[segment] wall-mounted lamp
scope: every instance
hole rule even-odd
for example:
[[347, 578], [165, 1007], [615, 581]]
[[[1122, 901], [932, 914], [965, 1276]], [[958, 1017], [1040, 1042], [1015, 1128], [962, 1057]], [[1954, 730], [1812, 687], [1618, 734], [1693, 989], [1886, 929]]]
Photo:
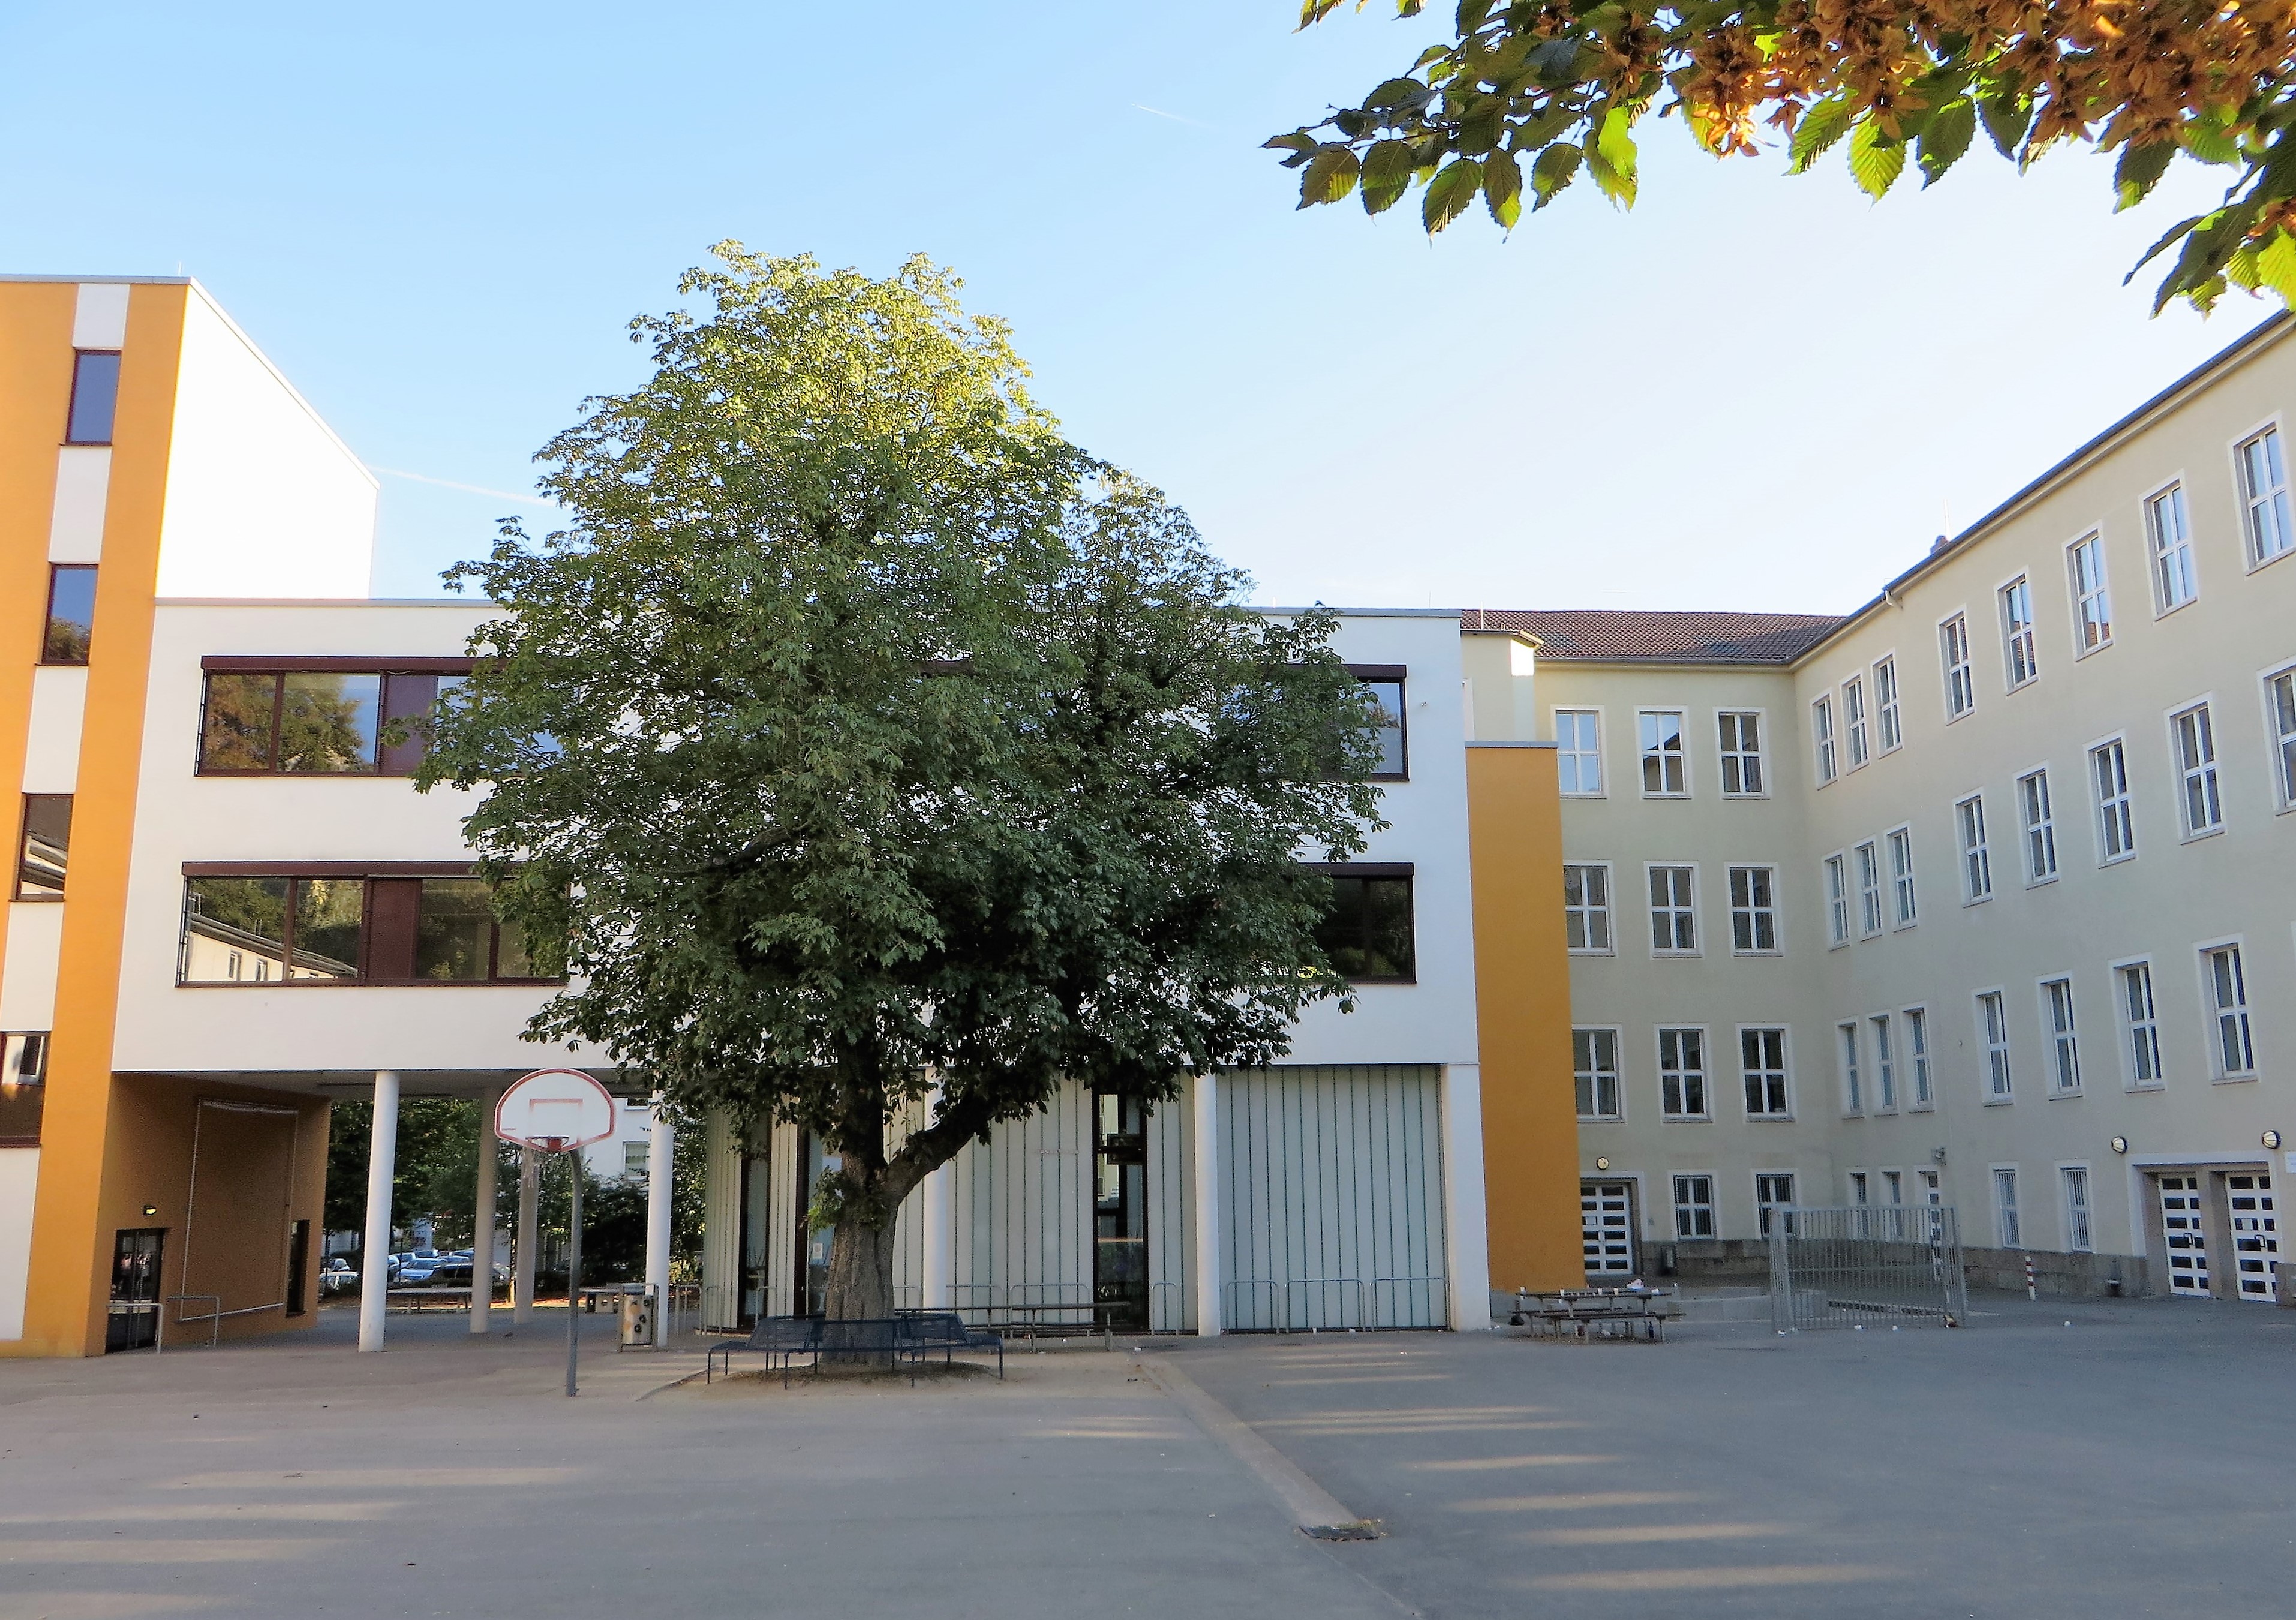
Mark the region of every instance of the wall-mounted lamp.
[[1939, 1146], [1933, 1149], [1931, 1155], [1933, 1162], [1942, 1165], [1947, 1161], [1947, 1150], [1945, 1147]]
[[2282, 1145], [2283, 1138], [2280, 1130], [2268, 1128], [2262, 1133], [2261, 1141], [2266, 1149], [2277, 1150]]
[[147, 1219], [155, 1217], [160, 1213], [157, 1205], [147, 1204], [142, 1207], [142, 1215]]
[[2116, 1155], [2124, 1155], [2129, 1150], [2129, 1142], [2128, 1137], [2121, 1135], [2115, 1135], [2110, 1139], [2110, 1147]]
[[1598, 1157], [1595, 1161], [1595, 1166], [1598, 1171], [1608, 1171], [1611, 1166], [1611, 1162], [1607, 1157]]

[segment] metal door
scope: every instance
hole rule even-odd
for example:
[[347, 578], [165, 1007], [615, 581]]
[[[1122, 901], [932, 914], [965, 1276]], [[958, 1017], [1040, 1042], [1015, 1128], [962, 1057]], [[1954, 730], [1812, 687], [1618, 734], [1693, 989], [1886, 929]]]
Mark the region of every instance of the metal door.
[[2274, 1264], [2279, 1255], [2276, 1197], [2269, 1174], [2239, 1174], [2226, 1177], [2238, 1298], [2272, 1304], [2274, 1299]]
[[1615, 1279], [1628, 1279], [1636, 1275], [1636, 1248], [1632, 1182], [1622, 1181], [1582, 1182], [1582, 1234], [1586, 1270], [1590, 1285], [1610, 1286]]
[[2207, 1297], [2211, 1294], [2204, 1226], [2204, 1195], [2202, 1179], [2195, 1175], [2162, 1175], [2158, 1178], [2169, 1274], [2169, 1291], [2172, 1295]]

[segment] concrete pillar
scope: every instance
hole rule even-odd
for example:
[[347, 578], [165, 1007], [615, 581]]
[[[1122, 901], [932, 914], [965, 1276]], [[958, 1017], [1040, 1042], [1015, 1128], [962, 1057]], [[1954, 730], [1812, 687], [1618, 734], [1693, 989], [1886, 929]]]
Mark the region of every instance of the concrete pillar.
[[955, 1263], [955, 1198], [954, 1162], [944, 1162], [928, 1175], [922, 1191], [923, 1244], [922, 1305], [930, 1309], [956, 1308]]
[[1193, 1192], [1195, 1237], [1193, 1274], [1198, 1335], [1218, 1335], [1224, 1320], [1221, 1279], [1218, 1188], [1222, 1171], [1218, 1124], [1218, 1076], [1208, 1074], [1195, 1076], [1192, 1084], [1194, 1141]]
[[532, 1321], [538, 1236], [539, 1155], [533, 1148], [521, 1148], [519, 1200], [512, 1285], [513, 1323], [523, 1326]]
[[502, 1093], [499, 1090], [488, 1090], [477, 1098], [478, 1132], [472, 1255], [472, 1295], [469, 1330], [472, 1334], [486, 1334], [489, 1322], [497, 1197], [497, 1143], [494, 1130], [496, 1109]]
[[654, 1343], [658, 1346], [667, 1342], [675, 1164], [675, 1130], [664, 1099], [655, 1097], [651, 1114], [644, 1281], [654, 1300]]
[[1490, 1330], [1494, 1325], [1490, 1310], [1489, 1257], [1479, 1065], [1453, 1065], [1442, 1069], [1442, 1120], [1449, 1323], [1454, 1331]]
[[375, 1075], [361, 1285], [362, 1289], [357, 1349], [361, 1352], [380, 1352], [384, 1346], [384, 1329], [389, 1287], [388, 1256], [390, 1252], [400, 1078], [397, 1072], [385, 1070]]

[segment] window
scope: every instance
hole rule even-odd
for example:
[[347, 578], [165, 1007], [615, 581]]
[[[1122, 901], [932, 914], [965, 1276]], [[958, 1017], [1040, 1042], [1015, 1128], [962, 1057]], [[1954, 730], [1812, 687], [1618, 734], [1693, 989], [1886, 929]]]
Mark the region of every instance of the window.
[[2010, 1043], [2004, 997], [2000, 992], [1987, 992], [1976, 995], [1979, 1031], [1986, 1051], [1988, 1102], [2011, 1101], [2013, 1095]]
[[1581, 1028], [1573, 1030], [1574, 1068], [1578, 1116], [1582, 1120], [1618, 1120], [1622, 1118], [1617, 1054], [1617, 1031], [1606, 1028]]
[[2088, 1172], [2087, 1166], [2062, 1166], [2060, 1173], [2065, 1209], [2066, 1248], [2072, 1252], [2090, 1252], [2094, 1248], [2092, 1214], [2089, 1196]]
[[1682, 726], [1683, 716], [1679, 711], [1642, 711], [1638, 716], [1644, 797], [1680, 797], [1687, 795], [1686, 766]]
[[1566, 937], [1569, 951], [1607, 953], [1612, 950], [1608, 866], [1600, 864], [1570, 864], [1564, 866]]
[[75, 356], [74, 375], [65, 438], [67, 445], [109, 446], [113, 438], [121, 356], [117, 351], [78, 351]]
[[2108, 586], [2100, 535], [2091, 534], [2068, 547], [2068, 563], [2076, 608], [2077, 654], [2085, 654], [2108, 644], [2113, 638]]
[[1734, 951], [1743, 953], [1774, 953], [1778, 951], [1774, 868], [1764, 866], [1734, 866], [1728, 869]]
[[2018, 796], [2023, 827], [2028, 883], [2038, 884], [2055, 880], [2059, 871], [2054, 832], [2052, 799], [2046, 769], [2035, 771], [2018, 779]]
[[2197, 579], [2184, 492], [2179, 483], [2149, 498], [2145, 503], [2147, 528], [2154, 560], [2154, 578], [2158, 611], [2167, 613], [2189, 603], [2197, 598]]
[[1860, 1062], [1860, 1036], [1858, 1026], [1854, 1020], [1838, 1025], [1838, 1048], [1842, 1084], [1844, 1112], [1852, 1115], [1863, 1112], [1864, 1103]]
[[41, 661], [52, 665], [85, 665], [89, 662], [97, 570], [94, 565], [55, 565], [50, 567], [47, 609]]
[[1758, 713], [1729, 711], [1718, 714], [1722, 792], [1726, 797], [1761, 797], [1767, 792], [1760, 740], [1760, 717]]
[[1847, 1174], [1847, 1180], [1849, 1203], [1857, 1206], [1866, 1206], [1871, 1203], [1870, 1182], [1868, 1173], [1862, 1171], [1853, 1171]]
[[2091, 749], [2092, 773], [2095, 789], [2099, 826], [2100, 864], [2132, 857], [2135, 852], [2133, 821], [2124, 746], [2117, 740]]
[[1677, 1238], [1692, 1240], [1710, 1239], [1717, 1235], [1712, 1177], [1708, 1174], [1674, 1174], [1672, 1181]]
[[211, 670], [206, 675], [198, 770], [204, 774], [266, 774], [411, 773], [420, 763], [427, 744], [422, 725], [439, 701], [463, 683], [460, 673], [308, 670]]
[[2146, 962], [2135, 962], [2116, 967], [2128, 1064], [2128, 1083], [2133, 1090], [2160, 1085], [2165, 1079], [2150, 965]]
[[2021, 1231], [2018, 1205], [2017, 1171], [2013, 1167], [1995, 1167], [1992, 1172], [1996, 1223], [1998, 1246], [2004, 1248], [2017, 1248], [2022, 1247]]
[[1661, 1028], [1658, 1033], [1660, 1069], [1663, 1116], [1669, 1119], [1694, 1120], [1711, 1117], [1707, 1094], [1702, 1030], [1695, 1028]]
[[47, 1036], [45, 1031], [0, 1034], [0, 1147], [37, 1147], [40, 1143], [45, 1092], [45, 1074]]
[[1878, 729], [1879, 752], [1887, 753], [1901, 746], [1903, 740], [1902, 724], [1897, 676], [1893, 656], [1877, 661], [1872, 667], [1874, 702]]
[[2236, 454], [2251, 563], [2261, 565], [2286, 553], [2296, 543], [2296, 525], [2292, 525], [2290, 500], [2279, 434], [2276, 426], [2240, 444]]
[[18, 866], [12, 897], [20, 901], [61, 901], [63, 897], [73, 805], [72, 795], [23, 794]]
[[2051, 1091], [2059, 1095], [2079, 1092], [2081, 1084], [2072, 983], [2069, 978], [2062, 978], [2044, 981], [2040, 987], [2045, 1029], [2049, 1043]]
[[1559, 791], [1569, 796], [1600, 796], [1603, 790], [1598, 712], [1590, 710], [1557, 710], [1554, 715], [1558, 752]]
[[2221, 830], [2223, 822], [2212, 722], [2209, 705], [2203, 702], [2177, 713], [2171, 720], [2173, 740], [2181, 781], [2181, 803], [2186, 837], [2197, 837]]
[[1958, 719], [1974, 708], [1974, 685], [1965, 617], [1957, 613], [1939, 626], [1940, 648], [1945, 680], [1946, 704], [1948, 720]]
[[517, 926], [497, 920], [485, 882], [467, 876], [371, 877], [354, 875], [193, 876], [187, 879], [177, 968], [178, 983], [188, 985], [267, 984], [430, 984], [539, 980]]
[[1918, 920], [1912, 844], [1910, 829], [1901, 828], [1887, 834], [1892, 897], [1893, 926], [1900, 929], [1912, 926]]
[[1855, 770], [1866, 763], [1869, 757], [1868, 736], [1865, 691], [1862, 678], [1852, 678], [1841, 686], [1843, 738], [1847, 753], [1847, 769]]
[[1991, 897], [1992, 890], [1986, 827], [1981, 796], [1975, 795], [1956, 803], [1955, 809], [1964, 857], [1963, 873], [1965, 902], [1973, 904]]
[[1903, 1205], [1903, 1184], [1902, 1171], [1886, 1170], [1881, 1173], [1882, 1178], [1887, 1202], [1893, 1207]]
[[1695, 953], [1697, 946], [1694, 904], [1694, 868], [1688, 866], [1652, 866], [1648, 869], [1652, 946], [1653, 953], [1681, 954]]
[[1408, 779], [1404, 678], [1399, 669], [1380, 668], [1376, 670], [1357, 669], [1362, 686], [1371, 694], [1377, 708], [1373, 728], [1380, 755], [1368, 778], [1376, 781], [1400, 781]]
[[[1771, 1232], [1773, 1210], [1789, 1209], [1794, 1204], [1794, 1178], [1791, 1173], [1756, 1173], [1756, 1198], [1760, 1233], [1766, 1237]], [[1790, 1233], [1792, 1230], [1791, 1215], [1786, 1215], [1784, 1228]]]
[[1790, 1118], [1785, 1029], [1780, 1028], [1748, 1028], [1741, 1030], [1742, 1071], [1746, 1113], [1750, 1118]]
[[1934, 1100], [1931, 1082], [1925, 1008], [1909, 1008], [1903, 1010], [1907, 1057], [1911, 1068], [1910, 1107], [1919, 1109], [1932, 1108]]
[[2283, 808], [2296, 808], [2296, 669], [2275, 673], [2266, 683], [2270, 730], [2276, 742], [2276, 782]]
[[1870, 841], [1857, 847], [1853, 853], [1856, 863], [1859, 897], [1861, 932], [1864, 937], [1877, 936], [1883, 929], [1881, 868], [1878, 845]]
[[2202, 953], [2207, 1002], [2215, 1020], [2214, 1058], [2218, 1078], [2243, 1077], [2254, 1073], [2253, 1048], [2242, 950], [2236, 944], [2206, 949]]
[[1890, 1017], [1885, 1014], [1872, 1017], [1875, 1106], [1879, 1112], [1894, 1112], [1898, 1106], [1896, 1056]]
[[650, 1143], [643, 1140], [622, 1142], [622, 1172], [625, 1176], [643, 1175], [648, 1171], [650, 1158]]
[[1832, 945], [1837, 946], [1847, 944], [1849, 937], [1849, 920], [1845, 861], [1843, 855], [1828, 856], [1824, 863], [1824, 879], [1828, 909], [1829, 937]]
[[1408, 873], [1327, 868], [1332, 884], [1331, 908], [1316, 931], [1316, 941], [1337, 972], [1351, 981], [1412, 982], [1415, 976], [1412, 879]]
[[2010, 688], [2015, 689], [2038, 677], [2030, 584], [2028, 578], [2021, 577], [1998, 591], [2006, 671]]
[[1831, 697], [1822, 697], [1812, 704], [1812, 720], [1816, 781], [1821, 787], [1833, 781], [1837, 774], [1833, 708]]

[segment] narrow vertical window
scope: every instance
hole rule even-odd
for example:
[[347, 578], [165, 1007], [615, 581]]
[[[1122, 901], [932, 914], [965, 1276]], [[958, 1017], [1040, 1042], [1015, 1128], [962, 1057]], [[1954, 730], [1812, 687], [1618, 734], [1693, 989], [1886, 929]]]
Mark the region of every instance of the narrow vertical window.
[[2128, 1083], [2133, 1089], [2158, 1086], [2165, 1078], [2152, 984], [2149, 963], [2136, 962], [2116, 968], [2128, 1065]]
[[2017, 1171], [2013, 1168], [2002, 1167], [1992, 1170], [1997, 1230], [1999, 1248], [2016, 1248], [2022, 1247], [2021, 1229], [2018, 1202]]
[[1856, 861], [1862, 937], [1871, 937], [1883, 931], [1884, 920], [1879, 847], [1871, 841], [1857, 846], [1853, 853]]
[[1917, 920], [1917, 912], [1913, 850], [1910, 829], [1898, 829], [1887, 835], [1893, 909], [1893, 926], [1900, 929], [1913, 926]]
[[2267, 681], [2267, 705], [2276, 741], [2276, 776], [2283, 807], [2296, 807], [2296, 669], [2277, 673]]
[[77, 351], [76, 356], [65, 443], [78, 446], [109, 446], [113, 438], [121, 355], [111, 351]]
[[1566, 937], [1567, 948], [1574, 952], [1607, 953], [1612, 949], [1608, 867], [1599, 864], [1567, 864], [1564, 869]]
[[1555, 715], [1560, 793], [1570, 796], [1600, 796], [1603, 790], [1598, 712], [1590, 710], [1556, 710]]
[[2181, 485], [2171, 486], [2145, 503], [2147, 528], [2152, 552], [2155, 588], [2159, 612], [2166, 613], [2187, 604], [2197, 598], [2197, 580], [2185, 496]]
[[2174, 715], [2171, 722], [2181, 780], [2181, 801], [2185, 834], [2193, 838], [2221, 830], [2223, 824], [2218, 776], [2210, 706], [2203, 702]]
[[2038, 677], [2038, 672], [2030, 581], [2021, 576], [1998, 592], [2006, 674], [2011, 689], [2018, 688]]
[[1787, 1211], [1782, 1217], [1784, 1230], [1790, 1232], [1793, 1230], [1791, 1208], [1794, 1202], [1794, 1178], [1791, 1173], [1758, 1173], [1755, 1179], [1759, 1231], [1767, 1238], [1772, 1231], [1774, 1212]]
[[1867, 1172], [1854, 1171], [1848, 1174], [1847, 1180], [1850, 1204], [1857, 1206], [1868, 1206], [1871, 1201], [1870, 1180]]
[[1898, 1106], [1897, 1060], [1891, 1019], [1886, 1014], [1872, 1017], [1874, 1094], [1878, 1110], [1893, 1112]]
[[1872, 669], [1880, 752], [1887, 753], [1899, 747], [1903, 741], [1902, 721], [1894, 658], [1885, 658], [1876, 662]]
[[1838, 1037], [1845, 1113], [1857, 1114], [1863, 1112], [1864, 1105], [1860, 1061], [1860, 1035], [1857, 1024], [1853, 1020], [1838, 1025]]
[[2010, 1043], [2004, 996], [2000, 992], [1988, 992], [1976, 995], [1979, 1031], [1986, 1053], [1988, 1101], [2009, 1101], [2013, 1095]]
[[1985, 816], [1981, 796], [1974, 795], [1957, 802], [1954, 809], [1964, 855], [1964, 901], [1973, 903], [1988, 899], [1993, 893]]
[[1748, 1028], [1741, 1031], [1742, 1076], [1746, 1115], [1751, 1118], [1784, 1118], [1790, 1113], [1785, 1047], [1786, 1031], [1782, 1028]]
[[2031, 773], [2018, 779], [2018, 795], [2023, 826], [2028, 881], [2036, 884], [2049, 881], [2059, 874], [2054, 831], [2052, 799], [2046, 769]]
[[1828, 910], [1829, 940], [1834, 945], [1845, 945], [1849, 937], [1849, 914], [1844, 856], [1839, 855], [1827, 857], [1824, 863], [1824, 877]]
[[71, 795], [27, 794], [22, 796], [19, 857], [12, 896], [19, 901], [56, 901], [63, 899], [74, 798]]
[[1853, 770], [1863, 765], [1870, 757], [1865, 690], [1862, 678], [1853, 677], [1841, 686], [1843, 740], [1846, 747], [1848, 768]]
[[2219, 1078], [2243, 1077], [2254, 1073], [2255, 1064], [2242, 948], [2235, 945], [2213, 948], [2202, 953], [2207, 994], [2215, 1026], [2214, 1056]]
[[1837, 775], [1833, 714], [1831, 697], [1820, 697], [1812, 705], [1813, 745], [1816, 781], [1821, 786], [1833, 781]]
[[2091, 1252], [2094, 1248], [2092, 1214], [2089, 1197], [2088, 1171], [2085, 1166], [2065, 1166], [2061, 1171], [2066, 1220], [2067, 1250], [2079, 1253]]
[[1716, 1235], [1715, 1210], [1711, 1175], [1705, 1174], [1678, 1174], [1672, 1177], [1677, 1238], [1690, 1240], [1710, 1239]]
[[1407, 781], [1407, 745], [1404, 680], [1390, 675], [1365, 675], [1360, 683], [1373, 699], [1376, 708], [1372, 730], [1380, 754], [1369, 775], [1371, 780]]
[[2240, 445], [2237, 454], [2247, 535], [2252, 562], [2260, 565], [2286, 553], [2296, 543], [2296, 526], [2292, 526], [2291, 504], [2278, 429], [2271, 428]]
[[1666, 1118], [1682, 1120], [1703, 1119], [1709, 1117], [1702, 1030], [1694, 1028], [1662, 1028], [1658, 1032], [1662, 1111]]
[[1765, 866], [1734, 866], [1728, 869], [1734, 951], [1751, 953], [1773, 953], [1778, 949], [1775, 890], [1775, 869]]
[[2073, 544], [2068, 550], [2068, 563], [2076, 607], [2076, 630], [2079, 651], [2084, 653], [2099, 649], [2112, 641], [2112, 628], [2108, 585], [2100, 535], [2092, 534]]
[[2117, 740], [2093, 749], [2090, 755], [2098, 814], [2100, 862], [2106, 864], [2136, 854], [2131, 804], [2125, 753], [2122, 742]]
[[1939, 635], [1948, 719], [1960, 718], [1974, 708], [1974, 686], [1968, 634], [1964, 616], [1957, 614], [1940, 624]]
[[1906, 1031], [1907, 1060], [1911, 1066], [1910, 1103], [1913, 1108], [1921, 1109], [1931, 1107], [1933, 1100], [1925, 1008], [1908, 1008], [1902, 1014]]
[[1760, 797], [1766, 790], [1760, 738], [1760, 717], [1758, 713], [1725, 711], [1718, 715], [1722, 791], [1726, 797]]
[[1648, 868], [1652, 947], [1654, 953], [1675, 954], [1693, 953], [1697, 948], [1694, 902], [1694, 869], [1688, 866], [1653, 866]]
[[51, 665], [85, 665], [89, 663], [97, 572], [94, 565], [51, 565], [41, 662]]
[[2042, 983], [2042, 1009], [2050, 1046], [2050, 1083], [2052, 1091], [2062, 1095], [2080, 1090], [2080, 1074], [2072, 983], [2069, 978], [2056, 978]]
[[1575, 1082], [1578, 1118], [1585, 1120], [1618, 1120], [1620, 1117], [1616, 1030], [1603, 1028], [1581, 1028], [1573, 1031]]
[[1638, 715], [1644, 796], [1648, 797], [1682, 797], [1687, 793], [1686, 767], [1681, 712], [1644, 710]]

